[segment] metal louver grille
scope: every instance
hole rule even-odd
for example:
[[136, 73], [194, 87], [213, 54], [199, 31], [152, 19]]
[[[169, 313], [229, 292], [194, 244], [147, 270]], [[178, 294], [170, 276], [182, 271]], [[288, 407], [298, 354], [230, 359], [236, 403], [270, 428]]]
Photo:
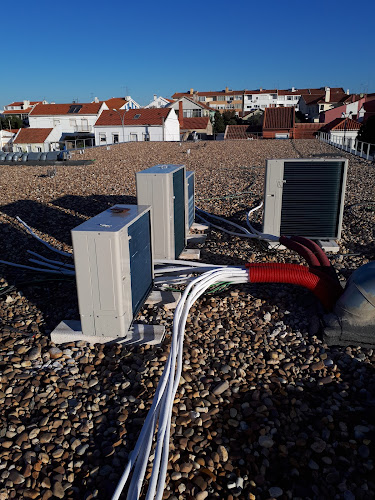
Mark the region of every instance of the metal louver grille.
[[192, 173], [191, 175], [187, 176], [188, 188], [188, 220], [189, 228], [191, 227], [194, 222], [195, 207], [194, 206], [194, 174]]
[[175, 258], [177, 258], [183, 250], [185, 245], [185, 195], [184, 191], [185, 189], [184, 178], [185, 174], [184, 169], [180, 169], [173, 174], [173, 184], [174, 206], [174, 238], [175, 254]]
[[284, 169], [282, 204], [281, 214], [280, 235], [299, 235], [319, 239], [327, 239], [337, 237], [344, 170], [344, 162], [340, 161], [334, 162], [310, 162], [285, 162]]
[[150, 230], [150, 212], [146, 213], [129, 226], [128, 232], [129, 238], [129, 252], [131, 280], [132, 307], [133, 317], [137, 313], [144, 300], [152, 287], [152, 272]]

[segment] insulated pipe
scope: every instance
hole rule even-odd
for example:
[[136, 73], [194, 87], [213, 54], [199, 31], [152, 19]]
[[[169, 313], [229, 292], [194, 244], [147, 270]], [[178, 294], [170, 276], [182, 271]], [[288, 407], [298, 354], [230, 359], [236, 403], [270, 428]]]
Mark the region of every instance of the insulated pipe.
[[284, 236], [280, 236], [279, 240], [281, 244], [290, 249], [293, 250], [303, 257], [306, 261], [311, 267], [320, 267], [320, 262], [316, 255], [308, 248], [305, 245], [290, 239], [290, 238]]
[[326, 266], [330, 268], [331, 264], [327, 256], [324, 251], [317, 243], [310, 239], [299, 236], [291, 236], [291, 238], [290, 239], [299, 243], [300, 243], [311, 250], [317, 257], [319, 261], [321, 266]]
[[303, 266], [293, 267], [284, 264], [258, 265], [246, 264], [249, 271], [249, 281], [253, 283], [259, 282], [284, 283], [288, 283], [303, 286], [313, 292], [327, 310], [331, 310], [344, 290], [332, 279], [324, 273], [320, 271], [307, 268]]
[[319, 261], [320, 265], [319, 269], [324, 272], [334, 280], [341, 286], [338, 276], [330, 261], [322, 248], [315, 242], [307, 238], [299, 236], [292, 236], [291, 239], [302, 244], [311, 250], [315, 254]]

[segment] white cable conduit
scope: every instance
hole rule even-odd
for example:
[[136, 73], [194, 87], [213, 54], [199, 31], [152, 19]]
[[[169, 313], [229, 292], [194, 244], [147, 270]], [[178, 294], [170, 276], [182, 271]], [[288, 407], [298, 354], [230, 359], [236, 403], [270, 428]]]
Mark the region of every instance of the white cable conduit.
[[58, 266], [42, 261], [35, 259], [30, 258], [29, 261], [49, 268], [56, 269], [60, 271], [66, 271], [75, 275], [75, 271], [68, 269], [64, 267]]
[[73, 254], [59, 250], [55, 248], [41, 238], [35, 234], [29, 226], [17, 216], [16, 218], [25, 228], [29, 233], [41, 243], [51, 250], [61, 255], [62, 255], [73, 258]]
[[135, 466], [128, 493], [127, 500], [138, 499], [140, 494], [154, 436], [154, 432], [157, 420], [158, 426], [157, 441], [153, 468], [146, 499], [149, 500], [154, 499], [156, 492], [156, 499], [161, 500], [163, 494], [168, 461], [169, 449], [170, 425], [173, 403], [181, 375], [182, 367], [183, 341], [186, 321], [191, 305], [211, 286], [218, 282], [244, 283], [248, 282], [248, 271], [235, 268], [219, 268], [205, 273], [195, 279], [187, 286], [182, 297], [177, 306], [174, 317], [171, 350], [164, 370], [155, 393], [154, 399], [135, 447], [129, 457], [129, 461], [111, 500], [118, 500], [130, 474], [131, 469]]
[[46, 269], [37, 268], [29, 266], [19, 264], [6, 261], [2, 260], [0, 260], [0, 264], [3, 264], [11, 266], [16, 267], [33, 270], [35, 271], [48, 273], [61, 274], [65, 275], [74, 276], [76, 272], [70, 270]]
[[29, 250], [27, 250], [27, 252], [34, 256], [35, 256], [44, 261], [53, 264], [57, 264], [57, 265], [66, 267], [70, 268], [75, 269], [75, 266], [71, 264], [63, 263], [64, 262], [49, 259], [33, 251]]
[[258, 231], [253, 228], [256, 234], [251, 232], [239, 225], [220, 217], [214, 215], [204, 211], [196, 207], [196, 209], [198, 212], [202, 212], [213, 218], [224, 222], [240, 229], [245, 233], [242, 234], [229, 231], [220, 226], [213, 224], [206, 219], [201, 215], [197, 213], [196, 214], [200, 219], [211, 226], [216, 228], [228, 234], [240, 237], [244, 237], [258, 239], [264, 239], [272, 241], [279, 241], [279, 237], [273, 235], [262, 233]]

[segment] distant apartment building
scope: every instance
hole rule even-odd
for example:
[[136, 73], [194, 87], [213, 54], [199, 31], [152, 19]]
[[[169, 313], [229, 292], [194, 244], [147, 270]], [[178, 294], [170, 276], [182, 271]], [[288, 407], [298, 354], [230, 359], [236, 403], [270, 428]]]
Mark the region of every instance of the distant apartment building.
[[343, 88], [334, 88], [327, 87], [319, 89], [306, 89], [310, 92], [302, 93], [299, 105], [299, 109], [310, 122], [319, 122], [320, 113], [323, 113], [333, 108], [340, 106], [350, 98], [349, 89], [345, 92]]
[[168, 106], [170, 103], [175, 102], [171, 99], [168, 99], [161, 96], [158, 97], [156, 94], [154, 94], [153, 99], [148, 105], [144, 106], [146, 108], [162, 108]]
[[182, 97], [188, 97], [200, 103], [206, 104], [210, 108], [215, 111], [223, 112], [228, 111], [235, 111], [239, 116], [243, 111], [243, 102], [244, 90], [237, 91], [229, 90], [227, 86], [225, 90], [217, 91], [208, 91], [204, 92], [191, 90], [186, 93], [176, 93], [171, 97], [176, 100]]

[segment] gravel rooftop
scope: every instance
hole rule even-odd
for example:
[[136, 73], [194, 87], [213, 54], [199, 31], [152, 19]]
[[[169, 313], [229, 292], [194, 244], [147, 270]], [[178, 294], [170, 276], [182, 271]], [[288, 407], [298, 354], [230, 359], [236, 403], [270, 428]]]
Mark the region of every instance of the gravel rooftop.
[[[352, 347], [326, 347], [319, 324], [320, 306], [309, 292], [293, 286], [252, 284], [234, 287], [218, 295], [206, 295], [192, 307], [186, 330], [183, 373], [174, 404], [172, 423], [169, 468], [164, 498], [172, 500], [235, 499], [375, 499], [375, 350]], [[141, 429], [169, 351], [173, 311], [146, 305], [139, 313], [137, 321], [166, 325], [167, 336], [162, 346], [128, 348], [77, 343], [54, 346], [48, 334], [62, 319], [79, 319], [74, 281], [35, 274], [0, 265], [0, 292], [9, 285], [15, 285], [0, 297], [0, 499], [110, 499]], [[262, 201], [265, 163], [266, 158], [292, 158], [338, 153], [333, 147], [311, 140], [281, 141], [250, 141], [183, 143], [133, 143], [89, 150], [73, 159], [95, 159], [93, 165], [56, 167], [55, 175], [50, 176], [49, 167], [0, 166], [0, 259], [28, 264], [27, 248], [54, 259], [54, 255], [25, 232], [14, 217], [20, 216], [45, 240], [67, 252], [71, 247], [70, 229], [116, 203], [135, 203], [135, 172], [160, 163], [183, 163], [196, 173], [197, 206], [245, 225], [245, 211]], [[375, 258], [374, 236], [375, 212], [373, 204], [355, 204], [375, 200], [374, 165], [349, 155], [349, 171], [340, 253], [329, 257], [343, 283], [357, 267]], [[201, 249], [202, 262], [237, 265], [257, 261], [304, 263], [297, 255], [289, 251], [270, 251], [259, 243], [228, 236], [213, 229]], [[260, 229], [262, 210], [255, 213], [253, 219]]]

